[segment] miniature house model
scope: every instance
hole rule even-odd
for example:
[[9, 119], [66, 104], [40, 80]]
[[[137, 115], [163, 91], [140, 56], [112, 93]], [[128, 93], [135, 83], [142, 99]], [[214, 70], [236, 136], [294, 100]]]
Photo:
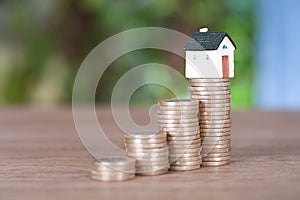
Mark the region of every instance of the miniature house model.
[[234, 51], [236, 47], [234, 43], [226, 32], [207, 32], [207, 28], [203, 28], [205, 29], [200, 29], [200, 32], [196, 32], [192, 34], [190, 39], [186, 44], [184, 48], [186, 52], [186, 61], [185, 76], [188, 78], [230, 78], [234, 77]]

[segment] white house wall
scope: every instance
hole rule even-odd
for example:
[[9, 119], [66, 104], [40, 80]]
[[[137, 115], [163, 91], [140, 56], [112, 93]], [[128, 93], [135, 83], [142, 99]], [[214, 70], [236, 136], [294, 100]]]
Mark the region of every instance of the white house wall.
[[[186, 59], [185, 76], [188, 78], [221, 78], [223, 77], [222, 66], [222, 56], [224, 55], [228, 55], [229, 63], [229, 75], [230, 77], [234, 77], [234, 51], [235, 49], [228, 37], [225, 37], [217, 50], [199, 51], [186, 51]], [[227, 49], [223, 49], [223, 45], [227, 45]]]
[[[234, 52], [235, 48], [231, 42], [228, 37], [225, 37], [219, 46], [218, 50], [219, 54], [218, 62], [221, 66], [222, 69], [222, 56], [227, 55], [228, 55], [229, 63], [229, 76], [230, 78], [234, 77]], [[227, 46], [227, 49], [223, 49], [224, 44], [225, 45]]]
[[222, 67], [220, 68], [219, 62], [218, 55], [217, 51], [186, 51], [186, 61], [185, 76], [188, 78], [222, 78]]

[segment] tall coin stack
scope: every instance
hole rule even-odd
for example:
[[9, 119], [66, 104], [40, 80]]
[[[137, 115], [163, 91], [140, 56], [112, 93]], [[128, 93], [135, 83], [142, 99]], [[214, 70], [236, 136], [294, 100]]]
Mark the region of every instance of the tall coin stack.
[[127, 180], [131, 179], [135, 177], [135, 160], [131, 158], [125, 157], [107, 157], [105, 158], [101, 158], [94, 161], [93, 161], [92, 165], [91, 174], [91, 178], [100, 181], [120, 181]]
[[222, 78], [218, 79], [213, 78], [211, 79], [189, 79], [190, 85], [191, 98], [199, 101], [200, 121], [200, 133], [202, 141], [202, 151], [201, 153], [203, 162], [202, 165], [205, 166], [219, 166], [229, 164], [230, 160], [230, 154], [231, 148], [230, 144], [231, 126], [230, 112], [231, 106], [230, 107], [231, 92], [229, 88], [230, 82], [228, 78]]
[[168, 158], [169, 153], [166, 138], [166, 133], [146, 132], [135, 132], [137, 133], [125, 134], [125, 145], [126, 151], [128, 156], [134, 158], [136, 161], [136, 173], [139, 175], [158, 175], [167, 173], [170, 166]]
[[169, 149], [169, 160], [171, 165], [170, 170], [192, 170], [200, 168], [202, 161], [200, 154], [201, 148], [201, 140], [199, 130], [199, 102], [194, 100], [186, 99], [188, 100], [182, 99], [184, 100], [173, 99], [175, 100], [165, 100], [159, 101], [158, 106], [158, 110], [157, 117], [161, 133], [167, 133], [167, 137]]

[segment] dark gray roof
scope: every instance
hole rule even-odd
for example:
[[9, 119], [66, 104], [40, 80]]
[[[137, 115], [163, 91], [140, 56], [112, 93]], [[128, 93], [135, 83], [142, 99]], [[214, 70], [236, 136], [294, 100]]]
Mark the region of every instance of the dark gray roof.
[[234, 46], [236, 48], [235, 44], [226, 32], [194, 32], [191, 36], [189, 40], [187, 42], [184, 47], [184, 50], [192, 50], [190, 51], [197, 50], [217, 50], [220, 44], [226, 36], [227, 36]]

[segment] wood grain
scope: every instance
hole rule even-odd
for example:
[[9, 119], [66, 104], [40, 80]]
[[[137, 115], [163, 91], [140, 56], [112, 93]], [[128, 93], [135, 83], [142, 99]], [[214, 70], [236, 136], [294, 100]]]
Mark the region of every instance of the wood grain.
[[[300, 199], [300, 136], [299, 127], [300, 112], [267, 112], [253, 111], [232, 113], [233, 124], [232, 139], [232, 162], [229, 166], [204, 168], [195, 171], [183, 172], [172, 172], [166, 175], [149, 177], [138, 177], [130, 181], [122, 182], [97, 182], [89, 179], [89, 166], [92, 159], [81, 143], [75, 129], [72, 117], [72, 113], [70, 107], [52, 108], [21, 107], [17, 108], [2, 108], [0, 115], [0, 199], [53, 199], [57, 200], [74, 199], [166, 199], [290, 199]], [[101, 125], [112, 134], [108, 137], [117, 144], [122, 146], [122, 135], [114, 123], [112, 116], [108, 107], [102, 106], [97, 109]], [[139, 108], [132, 111], [133, 117], [140, 123], [145, 123], [149, 120], [145, 109]]]

